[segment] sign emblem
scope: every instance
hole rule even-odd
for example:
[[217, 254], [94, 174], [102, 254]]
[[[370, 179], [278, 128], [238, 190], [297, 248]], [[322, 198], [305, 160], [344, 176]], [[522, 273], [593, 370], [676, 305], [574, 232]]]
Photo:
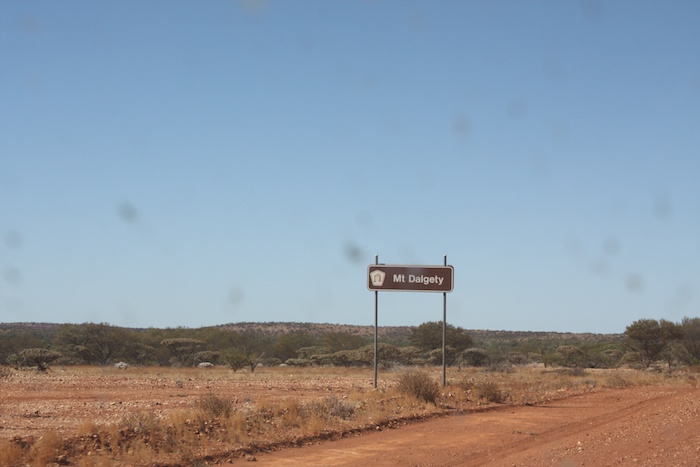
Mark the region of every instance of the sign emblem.
[[372, 285], [375, 287], [381, 287], [383, 286], [386, 274], [384, 271], [380, 270], [375, 270], [370, 273], [370, 274]]

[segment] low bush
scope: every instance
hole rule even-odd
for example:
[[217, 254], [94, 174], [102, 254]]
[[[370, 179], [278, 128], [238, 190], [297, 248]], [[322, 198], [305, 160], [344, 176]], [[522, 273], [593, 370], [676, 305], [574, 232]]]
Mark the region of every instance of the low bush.
[[0, 379], [8, 379], [11, 377], [12, 373], [11, 369], [3, 365], [0, 365]]
[[409, 395], [430, 403], [435, 403], [440, 390], [438, 383], [434, 380], [425, 372], [418, 371], [416, 372], [405, 373], [399, 377], [397, 388], [400, 393], [405, 395]]
[[484, 400], [488, 402], [497, 403], [501, 403], [505, 402], [506, 396], [505, 392], [501, 390], [499, 385], [492, 381], [487, 381], [476, 384], [476, 393], [477, 397]]
[[355, 409], [353, 404], [348, 403], [334, 395], [330, 395], [321, 401], [313, 401], [308, 404], [306, 408], [309, 413], [327, 417], [328, 418], [337, 418], [343, 420], [353, 419]]
[[565, 372], [565, 374], [578, 377], [583, 376], [586, 374], [584, 368], [578, 367], [571, 367], [573, 368], [568, 368]]
[[5, 466], [22, 465], [22, 459], [24, 452], [22, 446], [18, 442], [2, 439], [0, 442], [0, 465]]
[[471, 395], [473, 400], [483, 400], [487, 402], [498, 403], [502, 403], [506, 401], [507, 397], [507, 391], [502, 390], [500, 386], [495, 381], [477, 381], [471, 378], [464, 378], [455, 385]]
[[233, 409], [232, 401], [221, 398], [213, 394], [209, 394], [199, 398], [194, 404], [195, 407], [205, 414], [206, 417], [211, 418], [221, 418], [228, 417], [231, 413]]
[[51, 431], [44, 432], [40, 438], [30, 447], [30, 456], [32, 460], [32, 465], [42, 466], [54, 464], [60, 454], [63, 443], [61, 435], [57, 431], [49, 430]]
[[626, 379], [619, 375], [613, 375], [608, 377], [606, 382], [606, 386], [612, 388], [623, 388], [629, 386], [630, 382], [626, 380]]

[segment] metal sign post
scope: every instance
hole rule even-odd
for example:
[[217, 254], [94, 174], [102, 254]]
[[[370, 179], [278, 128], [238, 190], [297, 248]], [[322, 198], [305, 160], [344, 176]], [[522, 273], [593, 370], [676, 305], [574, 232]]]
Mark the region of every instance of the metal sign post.
[[446, 294], [452, 291], [454, 286], [454, 268], [447, 265], [447, 256], [444, 254], [444, 266], [396, 265], [380, 265], [378, 261], [378, 255], [375, 255], [375, 264], [368, 267], [368, 289], [375, 291], [375, 321], [374, 344], [374, 388], [377, 389], [378, 361], [378, 294], [379, 290], [393, 291], [443, 292], [442, 358], [443, 366], [443, 388], [446, 384]]
[[[377, 380], [378, 370], [377, 372], [378, 364], [378, 292], [379, 291], [375, 290], [375, 318], [374, 341], [374, 388], [377, 389]], [[378, 265], [378, 254], [375, 257], [375, 264]]]
[[[443, 374], [443, 387], [447, 386], [446, 385], [446, 292], [443, 292], [443, 316], [442, 339], [442, 352]], [[447, 258], [444, 254], [444, 265], [447, 266]]]

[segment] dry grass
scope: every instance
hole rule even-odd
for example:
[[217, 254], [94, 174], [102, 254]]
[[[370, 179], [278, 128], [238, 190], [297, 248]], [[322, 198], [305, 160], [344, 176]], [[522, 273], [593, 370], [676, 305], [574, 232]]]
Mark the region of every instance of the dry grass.
[[24, 452], [22, 446], [14, 441], [6, 440], [0, 440], [0, 465], [5, 466], [14, 466], [23, 465], [22, 461]]
[[[132, 379], [157, 378], [176, 388], [175, 381], [182, 381], [186, 387], [227, 381], [264, 382], [264, 387], [288, 389], [263, 392], [254, 400], [232, 400], [221, 393], [202, 392], [189, 408], [159, 412], [147, 411], [134, 412], [117, 423], [101, 425], [86, 420], [78, 427], [73, 437], [64, 441], [58, 433], [50, 431], [26, 446], [4, 440], [0, 441], [0, 465], [51, 465], [64, 452], [66, 443], [72, 447], [69, 460], [72, 465], [98, 466], [103, 465], [149, 465], [157, 462], [195, 465], [206, 456], [234, 456], [275, 443], [282, 443], [352, 430], [372, 429], [379, 425], [394, 423], [403, 419], [424, 417], [448, 409], [495, 404], [537, 404], [588, 391], [637, 385], [698, 386], [695, 373], [666, 374], [633, 370], [587, 370], [575, 372], [565, 369], [510, 367], [505, 371], [479, 368], [461, 371], [450, 369], [447, 386], [443, 388], [437, 383], [441, 378], [441, 369], [428, 368], [388, 371], [381, 375], [379, 388], [373, 390], [368, 369], [324, 368], [299, 369], [285, 368], [260, 368], [254, 373], [236, 372], [220, 368], [204, 371], [195, 369], [131, 368], [125, 370], [82, 367], [74, 369], [60, 369], [94, 376]], [[302, 382], [320, 381], [325, 382], [319, 390], [302, 390]]]
[[43, 467], [55, 463], [57, 459], [61, 454], [63, 441], [61, 435], [55, 431], [51, 430], [46, 432], [31, 446], [29, 454], [32, 466]]
[[233, 409], [233, 404], [231, 400], [221, 398], [213, 394], [209, 394], [196, 401], [195, 408], [199, 409], [205, 417], [212, 418], [224, 418], [229, 416]]

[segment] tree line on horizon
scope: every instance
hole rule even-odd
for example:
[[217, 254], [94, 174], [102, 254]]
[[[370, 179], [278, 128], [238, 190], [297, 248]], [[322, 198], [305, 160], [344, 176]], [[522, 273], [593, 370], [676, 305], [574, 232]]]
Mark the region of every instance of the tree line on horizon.
[[[46, 370], [49, 364], [68, 365], [203, 366], [226, 365], [235, 371], [245, 368], [253, 372], [258, 365], [275, 366], [283, 364], [291, 366], [372, 366], [374, 359], [374, 346], [371, 338], [342, 332], [326, 332], [321, 335], [298, 331], [272, 336], [254, 332], [237, 332], [220, 327], [148, 329], [130, 329], [102, 323], [64, 324], [52, 329], [41, 328], [13, 329], [0, 332], [0, 364], [18, 367], [28, 366]], [[596, 340], [578, 340], [574, 337], [562, 337], [518, 339], [473, 339], [464, 328], [446, 325], [446, 357], [447, 365], [486, 366], [541, 364], [548, 366], [612, 368], [622, 365], [645, 368], [660, 362], [671, 370], [681, 365], [697, 365], [700, 361], [700, 318], [685, 318], [677, 323], [665, 320], [640, 319], [629, 325], [621, 338], [607, 337]], [[442, 365], [442, 322], [427, 322], [410, 328], [406, 339], [381, 339], [377, 349], [379, 363], [384, 367], [400, 365]]]

